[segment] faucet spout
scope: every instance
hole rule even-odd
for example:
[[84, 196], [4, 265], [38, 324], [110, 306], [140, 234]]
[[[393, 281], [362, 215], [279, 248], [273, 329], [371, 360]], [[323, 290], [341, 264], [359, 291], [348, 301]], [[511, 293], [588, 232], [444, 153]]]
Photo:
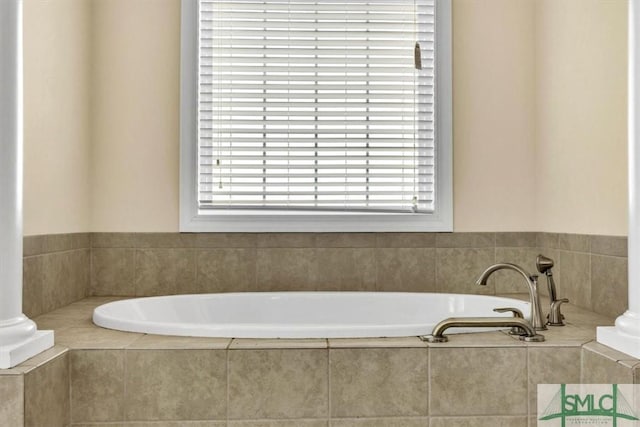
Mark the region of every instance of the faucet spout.
[[528, 288], [531, 306], [531, 322], [535, 330], [545, 330], [547, 329], [544, 321], [539, 297], [537, 275], [531, 275], [522, 268], [517, 265], [510, 263], [497, 263], [487, 268], [479, 277], [476, 281], [476, 285], [486, 286], [489, 278], [494, 272], [505, 269], [515, 271], [523, 277], [526, 283]]
[[544, 336], [536, 333], [536, 331], [527, 320], [520, 318], [490, 317], [464, 317], [456, 318], [454, 317], [445, 319], [437, 324], [433, 329], [431, 335], [420, 337], [423, 341], [434, 343], [448, 342], [448, 338], [443, 333], [448, 329], [454, 327], [515, 327], [520, 329], [525, 332], [519, 339], [529, 342], [539, 342], [544, 341]]

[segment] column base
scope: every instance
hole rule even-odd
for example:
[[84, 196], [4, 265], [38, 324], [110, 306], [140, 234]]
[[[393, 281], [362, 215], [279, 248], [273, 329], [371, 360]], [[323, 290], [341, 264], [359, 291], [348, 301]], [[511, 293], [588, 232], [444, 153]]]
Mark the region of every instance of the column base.
[[605, 345], [636, 358], [640, 359], [640, 337], [631, 335], [621, 332], [615, 327], [597, 327], [597, 342]]
[[6, 369], [11, 368], [40, 353], [54, 346], [54, 331], [50, 330], [44, 330], [42, 331], [37, 331], [30, 337], [18, 343], [4, 346], [0, 346], [0, 369]]

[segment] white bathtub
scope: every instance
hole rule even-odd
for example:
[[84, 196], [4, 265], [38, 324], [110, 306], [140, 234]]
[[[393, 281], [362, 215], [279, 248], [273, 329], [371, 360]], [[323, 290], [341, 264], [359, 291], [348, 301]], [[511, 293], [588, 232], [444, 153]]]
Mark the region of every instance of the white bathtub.
[[[499, 307], [516, 307], [529, 317], [529, 303], [513, 299], [490, 296], [430, 293], [342, 292], [266, 292], [262, 293], [239, 293], [184, 295], [138, 298], [107, 303], [96, 308], [93, 315], [93, 322], [100, 327], [125, 331], [155, 334], [204, 337], [263, 338], [314, 338], [415, 336], [429, 334], [436, 323], [448, 317], [473, 316], [506, 316], [511, 315], [494, 313], [493, 309]], [[456, 328], [447, 332], [477, 332], [488, 329], [470, 329]]]

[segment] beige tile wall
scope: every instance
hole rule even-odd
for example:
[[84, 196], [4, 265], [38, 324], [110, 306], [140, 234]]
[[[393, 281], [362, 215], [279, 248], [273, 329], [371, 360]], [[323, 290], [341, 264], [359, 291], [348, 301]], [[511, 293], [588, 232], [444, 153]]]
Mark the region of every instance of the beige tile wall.
[[[513, 262], [528, 255], [535, 257], [536, 233], [499, 233], [499, 242], [497, 233], [381, 233], [203, 234], [151, 233], [147, 234], [93, 233], [92, 238], [92, 295], [151, 295], [171, 293], [244, 291], [321, 290], [413, 291], [432, 292], [438, 291], [496, 293], [496, 286], [492, 283], [486, 288], [478, 288], [472, 285], [477, 275], [500, 255]], [[508, 274], [498, 273], [495, 282], [502, 283], [508, 279]], [[502, 291], [510, 287], [503, 285], [497, 290]]]
[[0, 414], [21, 424], [21, 414], [27, 425], [115, 425], [131, 427], [137, 425], [173, 427], [182, 426], [372, 426], [454, 426], [525, 426], [527, 418], [533, 419], [536, 411], [536, 387], [538, 383], [615, 382], [640, 382], [640, 361], [593, 342], [593, 326], [606, 321], [605, 317], [571, 306], [566, 311], [570, 324], [563, 328], [551, 328], [544, 332], [547, 342], [526, 344], [502, 332], [452, 336], [448, 343], [428, 344], [416, 338], [275, 340], [173, 337], [111, 331], [89, 325], [92, 308], [112, 298], [94, 297], [35, 318], [38, 326], [55, 327], [58, 345], [18, 367], [0, 372]]
[[628, 306], [627, 295], [627, 237], [545, 233], [538, 233], [538, 246], [556, 261], [554, 276], [559, 290], [560, 296], [569, 298], [572, 303], [584, 308], [612, 317], [616, 317], [624, 312]]
[[[538, 383], [616, 382], [629, 383], [640, 381], [638, 361], [595, 343], [558, 346], [526, 345], [505, 335], [487, 347], [470, 346], [465, 340], [454, 340], [444, 345], [422, 343], [416, 337], [389, 341], [377, 339], [339, 340], [226, 340], [143, 336], [124, 349], [76, 350], [59, 354], [24, 376], [24, 410], [20, 398], [0, 404], [0, 414], [12, 414], [20, 425], [19, 415], [24, 413], [26, 425], [109, 425], [269, 427], [330, 427], [441, 427], [527, 426], [527, 420], [535, 416], [537, 407], [535, 392]], [[14, 384], [22, 375], [0, 375], [0, 388], [20, 397], [21, 384]]]
[[46, 426], [51, 427], [63, 427], [69, 424], [70, 407], [68, 353], [64, 353], [39, 367], [25, 374], [24, 383], [25, 426], [30, 427]]
[[[535, 257], [540, 252], [555, 259], [554, 275], [560, 296], [569, 298], [574, 304], [611, 317], [617, 316], [626, 309], [626, 237], [621, 237], [519, 232], [505, 233], [301, 233], [278, 234], [228, 233], [202, 234], [158, 233], [87, 233], [25, 237], [24, 310], [31, 318], [89, 295], [102, 296], [140, 296], [185, 293], [247, 291], [316, 290], [452, 292], [493, 294], [498, 293], [525, 292], [526, 288], [516, 272], [500, 271], [494, 274], [487, 287], [474, 286], [474, 281], [484, 268], [495, 262], [514, 262], [535, 273]], [[547, 294], [545, 279], [540, 277], [541, 292]]]
[[51, 311], [88, 296], [90, 276], [90, 237], [88, 233], [68, 234], [29, 236], [24, 238], [23, 297], [23, 312], [31, 318]]

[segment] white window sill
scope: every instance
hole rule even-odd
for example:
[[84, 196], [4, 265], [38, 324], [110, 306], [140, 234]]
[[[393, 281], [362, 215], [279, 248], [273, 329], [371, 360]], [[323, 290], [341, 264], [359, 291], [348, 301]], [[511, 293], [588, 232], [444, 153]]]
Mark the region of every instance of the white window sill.
[[436, 231], [447, 232], [453, 229], [450, 215], [444, 217], [431, 213], [398, 213], [328, 212], [324, 213], [282, 211], [270, 213], [233, 210], [201, 212], [190, 218], [182, 218], [180, 231], [185, 232], [432, 232]]

